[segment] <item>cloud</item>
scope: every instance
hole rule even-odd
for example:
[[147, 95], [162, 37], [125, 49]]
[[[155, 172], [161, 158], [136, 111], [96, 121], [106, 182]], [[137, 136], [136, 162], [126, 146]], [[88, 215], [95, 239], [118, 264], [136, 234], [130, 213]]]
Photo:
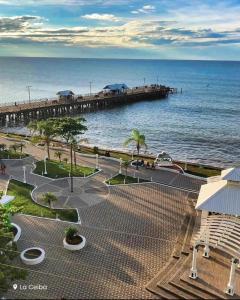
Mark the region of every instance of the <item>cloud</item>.
[[116, 0], [112, 1], [110, 0], [79, 0], [0, 0], [0, 5], [17, 6], [43, 6], [47, 5], [62, 6], [93, 6], [97, 5], [108, 6], [108, 5], [112, 6], [115, 5], [128, 4], [133, 0]]
[[[182, 26], [177, 22], [157, 20], [133, 20], [127, 21], [123, 24], [114, 24], [102, 26], [84, 26], [54, 27], [49, 25], [47, 21], [38, 16], [16, 16], [14, 17], [0, 17], [0, 44], [6, 43], [10, 44], [27, 43], [58, 44], [64, 46], [98, 48], [112, 48], [153, 49], [157, 50], [168, 45], [175, 47], [202, 47], [222, 45], [231, 45], [240, 44], [240, 33], [239, 26], [231, 27], [231, 30], [217, 30], [203, 26], [195, 28], [187, 26]], [[92, 13], [90, 20], [94, 17]], [[101, 20], [106, 18], [101, 16]]]
[[114, 15], [112, 14], [103, 14], [93, 13], [91, 14], [87, 14], [82, 16], [82, 18], [90, 20], [109, 21], [112, 22], [118, 22], [121, 20]]
[[151, 5], [145, 5], [141, 8], [136, 10], [131, 11], [132, 14], [137, 14], [142, 13], [146, 14], [155, 12], [156, 9], [155, 6]]
[[24, 31], [29, 28], [39, 26], [41, 21], [43, 18], [36, 16], [18, 16], [14, 17], [0, 17], [0, 32], [9, 32]]

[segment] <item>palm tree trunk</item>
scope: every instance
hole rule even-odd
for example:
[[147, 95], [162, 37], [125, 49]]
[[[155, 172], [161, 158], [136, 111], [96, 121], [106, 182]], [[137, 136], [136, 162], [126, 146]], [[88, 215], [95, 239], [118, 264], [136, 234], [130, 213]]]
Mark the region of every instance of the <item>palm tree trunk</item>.
[[74, 161], [75, 169], [77, 164], [76, 159], [76, 152], [74, 148]]
[[48, 158], [50, 161], [50, 141], [48, 141], [46, 142], [47, 148], [47, 152]]
[[136, 166], [137, 171], [139, 169], [138, 162], [139, 164], [139, 159], [140, 147], [138, 143], [137, 146], [137, 150], [138, 156]]
[[70, 153], [70, 158], [71, 162], [70, 163], [70, 174], [71, 188], [71, 192], [73, 192], [73, 178], [72, 174], [73, 160], [73, 152], [72, 154], [73, 150], [73, 146], [71, 142]]

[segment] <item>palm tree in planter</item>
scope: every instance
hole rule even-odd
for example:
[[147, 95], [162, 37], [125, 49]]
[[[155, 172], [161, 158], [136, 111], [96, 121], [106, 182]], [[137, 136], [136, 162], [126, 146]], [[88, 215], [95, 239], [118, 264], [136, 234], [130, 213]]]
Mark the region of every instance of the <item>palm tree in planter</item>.
[[[143, 147], [147, 148], [147, 145], [145, 141], [145, 135], [141, 134], [138, 129], [133, 129], [131, 133], [131, 135], [124, 143], [125, 146], [127, 146], [131, 143], [134, 143], [136, 146], [137, 152], [139, 158], [140, 149]], [[137, 158], [136, 168], [138, 169], [138, 160]]]
[[1, 145], [0, 143], [0, 151], [4, 151], [6, 148], [6, 144], [2, 143]]
[[52, 209], [52, 204], [53, 202], [57, 202], [58, 200], [58, 199], [53, 193], [49, 192], [48, 192], [44, 194], [42, 198], [43, 201], [48, 204], [51, 209]]
[[69, 226], [71, 227], [66, 228], [65, 233], [65, 237], [63, 241], [64, 248], [68, 250], [75, 251], [82, 249], [85, 246], [86, 242], [86, 238], [81, 235], [78, 233], [78, 229], [75, 227]]
[[14, 151], [16, 153], [18, 148], [19, 148], [18, 144], [16, 143], [11, 145], [10, 144], [9, 149], [10, 151]]
[[60, 151], [56, 151], [54, 154], [57, 159], [58, 157], [60, 164], [61, 162], [62, 152]]
[[19, 147], [21, 154], [23, 152], [23, 148], [27, 147], [26, 146], [25, 143], [21, 142], [18, 144], [18, 149]]
[[66, 157], [64, 158], [63, 159], [64, 163], [66, 163], [67, 165], [68, 161], [68, 158]]

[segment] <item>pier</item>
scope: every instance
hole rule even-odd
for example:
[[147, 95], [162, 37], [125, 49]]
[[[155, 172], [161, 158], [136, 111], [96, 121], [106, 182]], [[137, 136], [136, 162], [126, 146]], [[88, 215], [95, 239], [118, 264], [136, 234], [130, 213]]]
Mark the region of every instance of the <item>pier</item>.
[[43, 119], [67, 115], [74, 115], [106, 109], [112, 107], [142, 101], [167, 98], [169, 94], [177, 93], [177, 89], [172, 88], [160, 85], [149, 85], [151, 86], [137, 87], [127, 90], [123, 93], [119, 94], [106, 93], [100, 92], [96, 94], [83, 95], [75, 95], [71, 98], [61, 99], [56, 98], [30, 101], [26, 102], [17, 102], [0, 106], [0, 126], [2, 127], [10, 125], [11, 126], [23, 124], [27, 124], [30, 120]]

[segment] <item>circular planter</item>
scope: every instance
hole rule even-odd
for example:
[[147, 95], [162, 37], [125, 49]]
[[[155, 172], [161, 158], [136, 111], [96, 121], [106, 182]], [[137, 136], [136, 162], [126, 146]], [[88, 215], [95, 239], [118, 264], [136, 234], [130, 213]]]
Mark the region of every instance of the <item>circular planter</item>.
[[22, 252], [21, 253], [20, 257], [23, 263], [27, 265], [36, 265], [42, 263], [42, 262], [45, 258], [45, 252], [43, 249], [36, 247], [32, 247], [27, 249]]
[[10, 224], [13, 226], [13, 231], [14, 237], [13, 242], [17, 242], [19, 239], [21, 235], [21, 229], [17, 224], [13, 223]]
[[64, 248], [71, 251], [75, 251], [80, 250], [85, 246], [86, 242], [86, 238], [80, 235], [77, 235], [77, 238], [78, 236], [81, 240], [81, 242], [76, 244], [71, 244], [68, 242], [67, 242], [66, 238], [64, 238], [63, 243]]

